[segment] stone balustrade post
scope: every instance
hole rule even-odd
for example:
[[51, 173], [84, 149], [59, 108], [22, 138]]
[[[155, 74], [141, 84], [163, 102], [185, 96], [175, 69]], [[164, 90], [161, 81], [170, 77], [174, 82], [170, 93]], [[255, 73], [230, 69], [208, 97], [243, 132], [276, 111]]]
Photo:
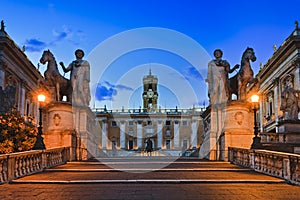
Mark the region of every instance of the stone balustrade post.
[[250, 164], [249, 162], [250, 166], [249, 167], [253, 169], [255, 169], [255, 163], [256, 165], [255, 160], [255, 153], [253, 150], [251, 153], [250, 151], [249, 158], [250, 156], [249, 160]]
[[286, 179], [290, 179], [291, 176], [290, 171], [290, 162], [289, 158], [284, 158], [283, 161], [283, 178]]
[[8, 155], [7, 158], [8, 163], [7, 164], [7, 180], [8, 182], [14, 179], [15, 177], [15, 158]]

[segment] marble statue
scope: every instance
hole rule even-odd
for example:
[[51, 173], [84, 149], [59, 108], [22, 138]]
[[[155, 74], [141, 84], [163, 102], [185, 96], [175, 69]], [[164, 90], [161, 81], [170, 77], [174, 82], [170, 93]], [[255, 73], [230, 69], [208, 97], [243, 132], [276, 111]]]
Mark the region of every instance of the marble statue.
[[39, 61], [43, 64], [48, 63], [46, 71], [44, 73], [45, 80], [44, 83], [47, 86], [56, 88], [54, 94], [56, 102], [57, 101], [62, 101], [64, 95], [65, 96], [66, 96], [68, 102], [72, 102], [72, 90], [71, 86], [70, 81], [61, 75], [58, 69], [57, 64], [55, 58], [52, 53], [48, 50], [44, 51]]
[[208, 67], [208, 72], [206, 81], [208, 84], [208, 96], [210, 99], [210, 104], [220, 104], [225, 103], [230, 100], [231, 100], [231, 96], [229, 88], [229, 80], [228, 76], [230, 72], [231, 74], [235, 69], [239, 68], [239, 65], [235, 65], [232, 69], [230, 69], [230, 65], [227, 61], [222, 59], [223, 52], [219, 49], [218, 49], [214, 51], [214, 53], [215, 59], [209, 62]]
[[71, 73], [70, 77], [72, 88], [72, 104], [76, 106], [89, 106], [89, 103], [91, 98], [90, 93], [90, 89], [89, 85], [90, 81], [90, 66], [88, 62], [88, 61], [82, 59], [84, 56], [84, 51], [80, 49], [76, 49], [75, 54], [76, 60], [72, 61], [67, 68], [65, 66], [63, 62], [59, 62], [62, 67], [65, 73], [70, 71]]
[[247, 97], [246, 98], [247, 85], [250, 83], [257, 83], [258, 79], [254, 77], [254, 73], [251, 67], [250, 61], [254, 62], [256, 59], [255, 53], [253, 49], [248, 47], [247, 48], [243, 53], [241, 61], [240, 69], [238, 73], [229, 79], [229, 87], [230, 95], [235, 94], [237, 95], [239, 101], [240, 100], [245, 101]]
[[284, 114], [284, 120], [297, 120], [300, 106], [300, 101], [299, 97], [300, 91], [293, 88], [293, 79], [292, 75], [289, 75], [286, 80], [285, 83], [284, 90], [282, 91], [281, 98], [281, 103], [280, 110], [282, 110]]

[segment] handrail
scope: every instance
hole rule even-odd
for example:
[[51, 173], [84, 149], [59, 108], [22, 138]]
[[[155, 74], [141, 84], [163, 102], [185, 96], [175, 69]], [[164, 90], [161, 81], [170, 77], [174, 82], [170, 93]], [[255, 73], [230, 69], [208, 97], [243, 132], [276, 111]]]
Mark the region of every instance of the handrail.
[[228, 147], [228, 155], [229, 161], [234, 164], [242, 166], [251, 168], [258, 172], [281, 178], [292, 184], [300, 185], [300, 155], [298, 154], [286, 153], [273, 151], [263, 150], [255, 150], [238, 148]]
[[0, 155], [0, 183], [6, 183], [18, 178], [38, 172], [42, 171], [47, 168], [53, 167], [59, 165], [64, 164], [68, 161], [70, 161], [70, 147], [62, 147], [60, 148], [56, 148], [44, 150], [35, 150], [15, 153], [7, 154]]

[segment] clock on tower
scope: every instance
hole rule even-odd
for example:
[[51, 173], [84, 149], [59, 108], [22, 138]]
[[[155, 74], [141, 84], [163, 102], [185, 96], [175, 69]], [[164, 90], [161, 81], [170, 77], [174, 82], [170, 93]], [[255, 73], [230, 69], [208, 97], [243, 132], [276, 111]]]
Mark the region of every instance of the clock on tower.
[[157, 98], [158, 100], [157, 86], [158, 80], [156, 76], [152, 75], [151, 70], [150, 70], [148, 75], [144, 76], [143, 81], [143, 88], [144, 88], [142, 96], [143, 98], [143, 108], [147, 110], [149, 112], [155, 112], [157, 108]]

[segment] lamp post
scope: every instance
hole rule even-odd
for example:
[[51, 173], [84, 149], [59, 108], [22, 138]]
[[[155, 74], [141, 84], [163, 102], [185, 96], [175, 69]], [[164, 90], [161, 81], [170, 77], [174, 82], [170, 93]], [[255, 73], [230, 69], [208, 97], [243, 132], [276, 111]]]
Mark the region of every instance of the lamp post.
[[39, 110], [39, 122], [38, 133], [35, 144], [34, 145], [33, 150], [41, 150], [46, 149], [43, 139], [42, 134], [42, 109], [41, 105], [44, 101], [45, 103], [45, 97], [46, 99], [45, 95], [41, 94], [39, 96], [38, 94]]
[[261, 138], [259, 137], [258, 136], [258, 132], [259, 132], [257, 124], [257, 119], [256, 115], [257, 109], [257, 105], [259, 102], [259, 96], [255, 94], [251, 96], [251, 101], [253, 105], [254, 117], [254, 133], [253, 142], [251, 146], [251, 149], [254, 149], [259, 147], [260, 146], [260, 142]]

